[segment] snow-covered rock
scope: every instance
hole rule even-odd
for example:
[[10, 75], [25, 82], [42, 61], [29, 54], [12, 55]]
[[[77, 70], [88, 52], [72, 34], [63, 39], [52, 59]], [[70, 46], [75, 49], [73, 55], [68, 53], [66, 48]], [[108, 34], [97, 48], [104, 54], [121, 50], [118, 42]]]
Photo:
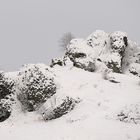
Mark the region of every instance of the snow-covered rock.
[[77, 66], [76, 67], [84, 69], [84, 70], [93, 72], [95, 70], [95, 66], [94, 57], [92, 57], [92, 54], [95, 52], [93, 52], [94, 50], [89, 46], [88, 46], [86, 41], [82, 39], [73, 39], [67, 47], [67, 50], [65, 55], [67, 55], [64, 57], [69, 57], [72, 62], [73, 62], [73, 66]]
[[140, 77], [140, 64], [136, 63], [133, 63], [129, 65], [128, 71], [132, 74]]
[[119, 31], [117, 31], [110, 34], [110, 40], [111, 50], [112, 52], [116, 52], [120, 54], [120, 56], [122, 56], [123, 58], [125, 50], [128, 45], [128, 38], [126, 33]]
[[98, 62], [96, 61], [99, 61], [105, 64], [109, 69], [113, 70], [113, 72], [121, 73], [125, 73], [125, 71], [129, 66], [132, 63], [136, 63], [140, 64], [140, 50], [137, 44], [128, 39], [128, 35], [124, 32], [118, 31], [111, 33], [110, 34], [100, 30], [97, 30], [87, 37], [87, 39], [73, 39], [67, 47], [67, 49], [64, 58], [70, 57], [68, 58], [73, 62], [73, 66], [83, 69], [87, 71], [94, 72], [97, 67], [96, 68]]
[[50, 67], [54, 67], [56, 65], [63, 66], [64, 64], [63, 60], [59, 59], [52, 59], [50, 66]]
[[94, 48], [94, 47], [103, 48], [108, 46], [109, 44], [109, 34], [104, 32], [105, 31], [100, 30], [96, 30], [96, 31], [92, 33], [92, 34], [88, 36], [86, 40], [88, 45]]

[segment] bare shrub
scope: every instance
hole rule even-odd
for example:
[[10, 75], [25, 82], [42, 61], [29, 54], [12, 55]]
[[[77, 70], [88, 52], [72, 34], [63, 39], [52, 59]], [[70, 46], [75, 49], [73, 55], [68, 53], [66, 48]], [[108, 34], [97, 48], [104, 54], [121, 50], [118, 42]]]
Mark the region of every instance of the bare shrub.
[[71, 32], [67, 32], [63, 34], [59, 41], [59, 46], [64, 50], [66, 50], [66, 48], [69, 44], [72, 39], [75, 38], [73, 34]]

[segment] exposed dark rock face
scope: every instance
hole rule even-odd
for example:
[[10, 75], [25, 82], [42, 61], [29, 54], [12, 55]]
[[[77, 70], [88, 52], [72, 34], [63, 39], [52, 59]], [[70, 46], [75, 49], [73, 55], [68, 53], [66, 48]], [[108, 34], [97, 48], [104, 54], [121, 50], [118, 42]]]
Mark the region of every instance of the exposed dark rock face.
[[86, 64], [86, 65], [78, 62], [74, 62], [73, 65], [74, 66], [78, 68], [84, 69], [85, 71], [94, 72], [95, 70], [95, 63], [93, 62], [88, 62], [88, 64]]
[[50, 67], [54, 67], [56, 65], [63, 66], [64, 64], [64, 62], [60, 59], [52, 59], [52, 61]]
[[116, 62], [110, 61], [112, 62], [108, 62], [107, 65], [108, 68], [113, 70], [113, 72], [120, 73], [122, 72], [121, 68], [118, 62]]

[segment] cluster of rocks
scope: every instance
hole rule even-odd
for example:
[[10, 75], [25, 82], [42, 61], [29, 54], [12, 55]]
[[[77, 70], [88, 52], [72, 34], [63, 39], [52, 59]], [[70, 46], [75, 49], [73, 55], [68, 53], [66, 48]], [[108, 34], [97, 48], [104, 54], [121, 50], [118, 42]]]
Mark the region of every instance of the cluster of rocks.
[[53, 60], [51, 66], [59, 65], [63, 66], [67, 64], [66, 63], [67, 59], [71, 59], [70, 60], [73, 64], [73, 66], [92, 72], [96, 71], [98, 68], [98, 62], [100, 62], [104, 65], [105, 64], [107, 68], [117, 73], [122, 73], [129, 72], [135, 75], [140, 75], [140, 64], [140, 49], [137, 44], [128, 39], [128, 37], [126, 33], [119, 31], [114, 32], [110, 34], [100, 30], [97, 30], [85, 39], [75, 39], [71, 40], [70, 44], [68, 44], [64, 58], [56, 61]]

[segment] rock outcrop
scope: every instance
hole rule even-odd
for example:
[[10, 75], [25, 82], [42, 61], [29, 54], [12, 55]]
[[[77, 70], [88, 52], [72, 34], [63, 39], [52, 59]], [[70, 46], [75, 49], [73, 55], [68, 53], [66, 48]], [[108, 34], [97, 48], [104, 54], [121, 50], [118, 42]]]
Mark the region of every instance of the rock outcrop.
[[[67, 49], [64, 58], [69, 58], [73, 64], [73, 66], [83, 69], [87, 71], [94, 72], [97, 68], [98, 70], [96, 62], [97, 64], [100, 60], [100, 62], [103, 63], [110, 69], [114, 72], [119, 73], [125, 73], [127, 69], [129, 69], [130, 68], [132, 63], [137, 63], [135, 64], [140, 65], [140, 50], [137, 44], [128, 39], [128, 37], [126, 33], [119, 31], [114, 32], [110, 34], [100, 30], [98, 30], [93, 33], [86, 39], [73, 39], [67, 47]], [[129, 72], [133, 74], [134, 73], [130, 70], [132, 72]]]

